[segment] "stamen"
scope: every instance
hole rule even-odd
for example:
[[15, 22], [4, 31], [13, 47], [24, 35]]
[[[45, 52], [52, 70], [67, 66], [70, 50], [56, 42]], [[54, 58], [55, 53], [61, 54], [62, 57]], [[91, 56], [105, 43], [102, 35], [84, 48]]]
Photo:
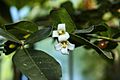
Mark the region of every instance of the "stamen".
[[65, 31], [64, 30], [60, 30], [59, 29], [58, 34], [61, 35], [65, 34]]
[[66, 48], [68, 44], [68, 42], [66, 41], [62, 41], [61, 43], [63, 48]]
[[31, 34], [26, 34], [28, 35], [23, 36], [23, 38], [27, 39], [30, 35]]
[[9, 48], [15, 48], [15, 44], [11, 44], [10, 43]]

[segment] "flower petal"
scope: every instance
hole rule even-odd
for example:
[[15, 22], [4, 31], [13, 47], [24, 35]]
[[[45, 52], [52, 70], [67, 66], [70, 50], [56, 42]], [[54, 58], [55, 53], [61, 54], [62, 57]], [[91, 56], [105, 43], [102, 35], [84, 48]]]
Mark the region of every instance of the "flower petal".
[[66, 41], [68, 39], [65, 35], [61, 35], [58, 37], [58, 41]]
[[70, 36], [68, 32], [65, 32], [65, 35], [67, 39], [71, 37]]
[[61, 51], [63, 54], [69, 54], [67, 47], [66, 48], [62, 48]]
[[66, 41], [70, 36], [67, 31], [65, 34], [61, 35], [58, 36], [58, 41]]
[[74, 50], [75, 46], [75, 44], [70, 44], [72, 43], [68, 42], [68, 49], [70, 50]]
[[60, 50], [62, 47], [60, 43], [56, 44], [58, 45], [55, 45], [56, 50]]
[[58, 37], [59, 35], [57, 31], [53, 31], [52, 36], [53, 37]]
[[58, 24], [58, 30], [62, 30], [66, 31], [65, 26], [65, 24]]

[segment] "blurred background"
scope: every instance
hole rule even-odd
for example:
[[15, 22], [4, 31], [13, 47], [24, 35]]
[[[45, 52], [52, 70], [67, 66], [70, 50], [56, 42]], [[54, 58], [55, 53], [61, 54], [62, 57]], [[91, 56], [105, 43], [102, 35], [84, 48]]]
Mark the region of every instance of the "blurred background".
[[[23, 20], [28, 20], [32, 21], [36, 23], [40, 26], [50, 26], [48, 20], [50, 12], [52, 9], [56, 9], [61, 7], [65, 7], [72, 18], [76, 24], [78, 26], [82, 26], [87, 24], [88, 22], [92, 24], [96, 24], [103, 21], [112, 27], [119, 27], [120, 25], [120, 1], [118, 0], [70, 0], [23, 0], [25, 1], [19, 0], [0, 0], [0, 25], [16, 22]], [[60, 64], [62, 68], [62, 76], [61, 80], [120, 80], [119, 58], [120, 50], [120, 45], [118, 45], [116, 49], [113, 50], [117, 57], [117, 61], [115, 64], [111, 65], [100, 57], [93, 49], [87, 49], [83, 46], [79, 47], [76, 48], [71, 55], [63, 55], [59, 52], [54, 49], [54, 45], [52, 45], [53, 39], [49, 37], [49, 38], [46, 39], [35, 44], [35, 49], [40, 50], [44, 50], [44, 51], [52, 54], [48, 54], [54, 57]], [[12, 63], [12, 58], [13, 54], [6, 56], [1, 51], [0, 62], [0, 80], [28, 80], [26, 76], [25, 75], [21, 75], [17, 69], [16, 70], [14, 66]], [[83, 10], [84, 15], [84, 11], [85, 11], [85, 15], [79, 16]], [[109, 4], [109, 2], [113, 3], [114, 4]], [[2, 38], [0, 38], [1, 40], [1, 44], [2, 42]], [[68, 5], [67, 8], [66, 8], [66, 4]], [[84, 27], [80, 27], [78, 28], [82, 28]], [[107, 9], [110, 8], [109, 10]], [[98, 10], [100, 9], [101, 11]]]

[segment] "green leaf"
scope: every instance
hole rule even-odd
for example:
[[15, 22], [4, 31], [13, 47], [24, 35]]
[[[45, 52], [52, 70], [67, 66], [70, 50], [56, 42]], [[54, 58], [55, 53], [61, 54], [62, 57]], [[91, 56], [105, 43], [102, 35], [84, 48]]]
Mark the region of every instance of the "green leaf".
[[92, 33], [98, 32], [102, 32], [107, 31], [107, 29], [108, 25], [104, 23], [100, 23], [102, 24], [94, 25], [94, 31], [93, 29]]
[[38, 30], [38, 26], [34, 23], [29, 21], [20, 21], [20, 22], [8, 24], [4, 25], [6, 29], [6, 30], [15, 29], [23, 31], [32, 33]]
[[11, 41], [19, 43], [21, 42], [14, 36], [8, 32], [4, 30], [1, 28], [0, 29], [0, 35]]
[[31, 49], [20, 49], [18, 50], [17, 51], [15, 55], [14, 54], [13, 60], [15, 64], [20, 71], [27, 76], [28, 76], [29, 79], [34, 80], [59, 80], [61, 76], [61, 68], [58, 62], [53, 58], [47, 54], [45, 52]]
[[68, 33], [69, 31], [71, 33], [72, 31], [73, 33], [76, 28], [75, 24], [74, 23], [68, 13], [64, 8], [61, 8], [57, 10], [53, 10], [51, 13], [51, 18], [53, 22], [53, 26], [56, 28], [58, 24], [63, 23], [67, 24], [66, 25], [66, 29]]
[[120, 32], [118, 32], [111, 37], [114, 39], [119, 38], [120, 36]]
[[85, 29], [79, 30], [74, 30], [76, 31], [73, 33], [79, 34], [83, 34], [81, 33], [85, 34], [90, 33], [94, 30], [95, 26], [91, 26], [91, 27]]
[[83, 38], [83, 37], [72, 34], [71, 35], [72, 40], [78, 44], [86, 45], [90, 47], [91, 47], [97, 51], [100, 56], [102, 56], [102, 58], [103, 58], [109, 62], [113, 62], [113, 60], [108, 58], [109, 57], [105, 56], [106, 53], [101, 49], [87, 40], [88, 39]]
[[75, 11], [73, 5], [71, 1], [66, 1], [65, 3], [61, 4], [61, 7], [65, 8], [69, 14], [71, 14]]
[[73, 33], [80, 34], [86, 34], [99, 32], [107, 31], [107, 28], [105, 27], [109, 27], [105, 24], [101, 24], [97, 25], [94, 25], [89, 27], [85, 29], [79, 30], [75, 30], [75, 32]]
[[35, 62], [44, 74], [47, 78], [49, 80], [59, 80], [62, 75], [60, 64], [53, 58], [44, 52], [42, 51], [28, 49], [28, 50], [30, 53], [30, 54]]
[[49, 27], [44, 29], [39, 30], [34, 33], [30, 35], [31, 36], [27, 38], [25, 42], [26, 43], [33, 43], [37, 42], [46, 38], [51, 34], [52, 28], [53, 27]]
[[13, 60], [17, 68], [31, 80], [47, 80], [47, 79], [44, 74], [43, 74], [38, 66], [32, 58], [32, 56], [30, 56], [29, 52], [25, 49], [18, 49], [13, 57]]

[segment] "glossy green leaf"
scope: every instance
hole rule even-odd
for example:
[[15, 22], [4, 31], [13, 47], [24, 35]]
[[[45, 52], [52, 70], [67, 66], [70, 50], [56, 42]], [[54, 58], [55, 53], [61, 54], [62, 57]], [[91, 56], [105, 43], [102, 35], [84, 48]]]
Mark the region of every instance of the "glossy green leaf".
[[31, 80], [48, 80], [42, 72], [38, 66], [32, 58], [33, 57], [29, 55], [31, 54], [25, 49], [18, 49], [13, 57], [13, 60], [17, 68]]
[[101, 57], [107, 60], [107, 61], [112, 62], [114, 60], [107, 58], [109, 57], [105, 56], [106, 53], [101, 49], [95, 45], [91, 43], [91, 42], [84, 38], [83, 37], [72, 34], [71, 35], [72, 40], [78, 44], [86, 45], [96, 50], [100, 56], [103, 56]]
[[60, 80], [60, 79], [62, 75], [60, 64], [53, 58], [44, 52], [43, 51], [35, 50], [28, 49], [29, 52], [35, 62], [41, 70], [45, 76], [46, 76], [48, 80]]
[[94, 30], [95, 26], [92, 26], [86, 29], [79, 30], [75, 30], [75, 32], [73, 33], [79, 34], [83, 34], [81, 33], [85, 34], [90, 33]]
[[108, 27], [106, 24], [100, 24], [98, 25], [94, 25], [89, 27], [85, 29], [79, 30], [75, 30], [75, 32], [73, 33], [80, 34], [87, 34], [91, 33], [100, 32], [107, 31], [106, 25]]
[[4, 25], [6, 29], [7, 30], [14, 29], [23, 31], [32, 33], [38, 30], [38, 26], [34, 23], [29, 21], [20, 21], [20, 22], [8, 24]]
[[108, 25], [104, 23], [100, 23], [102, 24], [94, 25], [94, 31], [93, 29], [92, 33], [98, 32], [102, 32], [107, 31], [107, 29]]
[[53, 58], [47, 54], [45, 52], [36, 50], [28, 49], [20, 49], [18, 50], [17, 51], [15, 55], [14, 54], [13, 60], [18, 69], [30, 79], [33, 80], [59, 80], [61, 76], [61, 68], [58, 62]]
[[43, 29], [39, 30], [34, 33], [30, 35], [31, 36], [26, 39], [25, 43], [34, 43], [44, 39], [48, 37], [49, 36], [50, 36], [52, 29], [52, 27], [50, 27]]
[[61, 7], [65, 8], [68, 13], [70, 14], [74, 13], [75, 10], [74, 9], [73, 5], [71, 1], [66, 1], [65, 3], [61, 4]]
[[27, 39], [23, 36], [30, 35], [31, 33], [24, 31], [15, 29], [11, 29], [7, 31], [10, 33], [20, 40], [24, 40]]
[[21, 42], [14, 36], [5, 30], [1, 28], [0, 29], [0, 35], [11, 41], [19, 43]]
[[67, 32], [70, 32], [71, 33], [72, 31], [73, 33], [76, 28], [75, 24], [74, 23], [68, 13], [64, 8], [60, 8], [62, 9], [54, 10], [51, 12], [51, 18], [53, 22], [53, 26], [56, 28], [58, 24], [63, 23], [65, 23]]

